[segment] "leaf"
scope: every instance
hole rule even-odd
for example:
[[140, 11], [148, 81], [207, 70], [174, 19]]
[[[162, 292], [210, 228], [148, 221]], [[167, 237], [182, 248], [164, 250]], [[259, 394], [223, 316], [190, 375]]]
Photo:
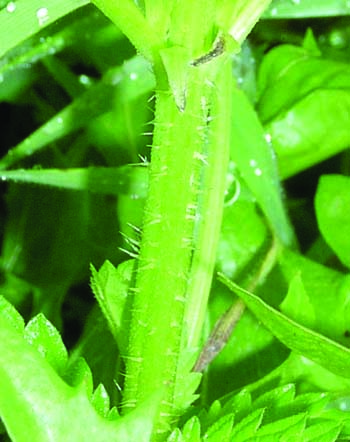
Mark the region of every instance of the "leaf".
[[284, 299], [280, 306], [281, 311], [287, 316], [300, 324], [305, 326], [309, 328], [314, 328], [316, 320], [315, 315], [315, 311], [303, 284], [300, 273], [297, 273], [290, 283], [287, 296]]
[[316, 423], [305, 429], [303, 436], [303, 440], [310, 442], [333, 442], [337, 441], [343, 425], [336, 421], [329, 420], [329, 421], [325, 420], [319, 423]]
[[232, 440], [236, 442], [242, 442], [248, 440], [250, 438], [255, 436], [256, 432], [260, 426], [262, 422], [264, 414], [265, 409], [257, 409], [247, 416], [234, 426], [231, 436]]
[[323, 175], [320, 179], [317, 190], [315, 200], [315, 207], [318, 225], [321, 232], [327, 243], [334, 251], [344, 265], [350, 268], [350, 214], [349, 210], [350, 204], [350, 178], [342, 175]]
[[66, 370], [68, 357], [67, 352], [60, 335], [54, 326], [47, 320], [43, 314], [38, 314], [37, 316], [30, 320], [25, 329], [24, 334], [26, 341], [34, 347], [49, 363], [56, 371], [61, 377]]
[[9, 2], [6, 8], [0, 10], [0, 29], [7, 32], [0, 32], [0, 58], [8, 51], [26, 39], [41, 31], [45, 27], [78, 8], [88, 3], [88, 0], [75, 0], [71, 2], [62, 3], [61, 0], [46, 0], [44, 8], [42, 0], [17, 0], [14, 2]]
[[[348, 347], [349, 341], [347, 334], [350, 318], [350, 308], [349, 304], [350, 292], [350, 277], [312, 261], [298, 254], [286, 250], [279, 256], [279, 267], [286, 281], [294, 280], [299, 275], [307, 294], [308, 300], [304, 306], [300, 306], [300, 312], [298, 306], [291, 307], [293, 314], [298, 312], [298, 316], [304, 308], [302, 316], [307, 321], [314, 321], [312, 329]], [[296, 295], [295, 300], [302, 295], [298, 292]], [[291, 318], [300, 322], [296, 317], [291, 316]], [[293, 303], [293, 298], [290, 298], [290, 303]], [[307, 323], [311, 327], [312, 322]]]
[[200, 432], [201, 429], [200, 422], [197, 416], [194, 416], [188, 420], [185, 424], [182, 431], [183, 442], [199, 442], [201, 441]]
[[[257, 431], [253, 438], [247, 440], [253, 441], [253, 440], [261, 442], [264, 441], [268, 442], [271, 441], [282, 442], [294, 440], [299, 440], [303, 433], [306, 423], [307, 413], [302, 413], [297, 415], [291, 416], [271, 423], [266, 425], [262, 425]], [[293, 439], [289, 439], [292, 437]]]
[[256, 206], [252, 201], [246, 201], [241, 197], [232, 204], [228, 203], [224, 210], [224, 213], [219, 241], [217, 249], [216, 263], [217, 269], [232, 278], [246, 267], [263, 246], [268, 234], [267, 228], [260, 214], [258, 214]]
[[66, 135], [74, 132], [90, 123], [93, 119], [121, 105], [126, 102], [135, 98], [152, 90], [154, 86], [154, 77], [150, 70], [149, 65], [142, 57], [138, 56], [127, 61], [120, 67], [112, 68], [106, 73], [102, 79], [77, 98], [71, 103], [40, 127], [28, 137], [8, 152], [0, 161], [0, 170], [6, 168], [38, 151], [53, 142], [61, 138]]
[[231, 435], [234, 419], [234, 413], [222, 417], [216, 422], [212, 425], [210, 427], [203, 436], [203, 439], [212, 442], [218, 442], [223, 441], [225, 442], [231, 440]]
[[296, 352], [316, 362], [325, 367], [334, 373], [344, 377], [349, 378], [350, 350], [329, 339], [302, 326], [271, 307], [264, 302], [258, 297], [236, 285], [221, 273], [218, 278], [231, 290], [243, 299], [246, 304], [263, 324], [285, 345]]
[[[289, 45], [282, 45], [270, 51], [264, 59], [259, 70], [258, 83], [260, 94], [258, 105], [258, 113], [263, 123], [267, 134], [278, 157], [279, 170], [283, 179], [291, 176], [343, 150], [349, 145], [350, 137], [347, 122], [350, 114], [349, 77], [349, 65], [315, 56], [314, 52], [310, 52], [306, 49]], [[318, 118], [314, 117], [317, 112]]]
[[19, 332], [23, 332], [24, 328], [24, 321], [20, 314], [17, 311], [3, 296], [0, 296], [0, 312], [1, 318], [4, 323], [7, 323], [8, 327], [12, 327]]
[[96, 193], [114, 195], [130, 193], [136, 198], [145, 198], [147, 193], [148, 171], [146, 167], [124, 166], [118, 168], [110, 167], [95, 167], [83, 168], [61, 169], [37, 169], [25, 170], [21, 169], [17, 170], [2, 171], [0, 174], [0, 180], [19, 183], [36, 184], [55, 187], [62, 189], [67, 189], [83, 191], [87, 190]]
[[[152, 431], [153, 420], [159, 403], [159, 397], [157, 393], [151, 397], [149, 402], [143, 404], [125, 417], [112, 420], [104, 419], [95, 411], [94, 407], [90, 402], [85, 390], [80, 387], [73, 387], [64, 382], [51, 365], [42, 357], [37, 348], [26, 341], [23, 335], [10, 321], [4, 320], [2, 312], [0, 313], [0, 415], [11, 439], [20, 442], [28, 441], [28, 435], [35, 435], [35, 442], [46, 442], [50, 440], [73, 442], [80, 442], [91, 440], [98, 442], [104, 442], [115, 440], [148, 442]], [[95, 404], [97, 396], [101, 396], [99, 390], [94, 397]]]
[[284, 208], [275, 159], [271, 148], [267, 142], [264, 135], [264, 131], [258, 118], [252, 106], [245, 95], [235, 88], [233, 97], [234, 103], [232, 115], [231, 150], [231, 157], [238, 167], [239, 171], [258, 202], [274, 232], [284, 245], [291, 245], [294, 241], [294, 234]]
[[272, 19], [293, 18], [326, 17], [346, 15], [350, 15], [350, 12], [348, 3], [341, 0], [317, 0], [319, 1], [311, 0], [274, 0], [263, 16], [263, 18]]
[[126, 354], [128, 342], [128, 335], [127, 330], [131, 312], [127, 307], [128, 297], [128, 293], [132, 278], [135, 262], [134, 260], [129, 260], [122, 263], [116, 268], [107, 260], [98, 272], [91, 266], [92, 277], [91, 282], [92, 289], [111, 330], [112, 333], [117, 342], [122, 354]]

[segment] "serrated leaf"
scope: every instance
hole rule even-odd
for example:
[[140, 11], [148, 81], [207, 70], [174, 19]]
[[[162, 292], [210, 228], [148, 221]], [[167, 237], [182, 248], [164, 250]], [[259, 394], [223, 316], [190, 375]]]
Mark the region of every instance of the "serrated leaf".
[[222, 408], [222, 413], [233, 412], [235, 415], [235, 421], [237, 422], [241, 421], [242, 418], [246, 416], [251, 409], [252, 404], [252, 400], [250, 392], [247, 389], [243, 388], [240, 392], [236, 394], [226, 402], [224, 404]]
[[268, 305], [255, 295], [241, 288], [225, 277], [224, 275], [220, 274], [219, 278], [225, 285], [242, 298], [248, 307], [269, 330], [283, 343], [288, 347], [325, 367], [334, 373], [349, 379], [350, 375], [349, 369], [350, 363], [350, 350], [333, 341], [298, 324]]
[[292, 416], [279, 420], [273, 422], [262, 426], [258, 429], [255, 436], [253, 440], [261, 442], [276, 441], [283, 441], [287, 438], [291, 438], [291, 434], [296, 440], [300, 440], [300, 437], [302, 434], [306, 425], [307, 413], [303, 413], [296, 415]]
[[231, 438], [236, 442], [243, 442], [254, 436], [256, 432], [260, 426], [264, 415], [265, 409], [259, 409], [254, 411], [234, 426], [232, 431]]
[[318, 224], [321, 232], [327, 243], [333, 250], [345, 266], [350, 267], [350, 214], [349, 210], [350, 204], [350, 178], [342, 175], [325, 175], [320, 178], [315, 199], [315, 206]]
[[234, 414], [232, 413], [222, 417], [216, 422], [210, 426], [210, 427], [203, 436], [203, 439], [212, 442], [229, 442], [231, 439], [231, 434], [234, 421]]
[[24, 337], [28, 343], [32, 345], [49, 363], [56, 371], [59, 375], [63, 375], [67, 367], [68, 354], [60, 335], [56, 328], [47, 320], [43, 314], [39, 314], [29, 321], [24, 331]]
[[343, 424], [336, 421], [326, 420], [314, 424], [305, 429], [303, 435], [303, 439], [306, 442], [334, 442], [337, 440], [342, 428]]
[[120, 349], [122, 354], [126, 354], [127, 349], [128, 337], [127, 330], [129, 317], [131, 313], [127, 308], [128, 292], [132, 277], [134, 266], [134, 260], [129, 260], [122, 263], [116, 268], [107, 260], [98, 272], [92, 265], [91, 268], [92, 275], [91, 282], [92, 289], [100, 306], [103, 313], [107, 320], [110, 329]]
[[283, 386], [279, 387], [267, 392], [261, 396], [256, 399], [253, 403], [253, 408], [256, 409], [266, 408], [264, 416], [264, 422], [271, 422], [272, 419], [275, 420], [278, 413], [278, 408], [289, 403], [293, 401], [295, 394], [295, 388], [294, 384], [288, 384]]
[[175, 428], [171, 433], [167, 439], [167, 442], [183, 442], [184, 439], [183, 438], [181, 430], [179, 428]]
[[93, 393], [91, 400], [91, 404], [93, 405], [95, 409], [102, 417], [106, 417], [108, 416], [110, 417], [109, 413], [110, 409], [110, 402], [108, 394], [103, 384], [99, 384], [98, 386]]
[[79, 387], [77, 388], [67, 385], [51, 366], [40, 354], [36, 348], [28, 343], [21, 334], [8, 322], [0, 320], [0, 417], [5, 425], [11, 439], [17, 442], [28, 442], [28, 436], [35, 435], [35, 442], [59, 441], [72, 442], [84, 442], [88, 440], [99, 442], [105, 442], [113, 440], [149, 442], [152, 430], [153, 420], [159, 405], [160, 396], [156, 394], [150, 398], [149, 402], [143, 404], [125, 417], [115, 420], [103, 419], [95, 410], [91, 404], [85, 390]]
[[87, 397], [91, 397], [93, 390], [93, 380], [91, 371], [88, 365], [82, 357], [78, 357], [73, 363], [69, 365], [67, 370], [64, 376], [64, 380], [71, 386], [86, 392]]
[[188, 420], [185, 424], [182, 431], [183, 441], [186, 442], [200, 442], [201, 440], [200, 434], [201, 430], [201, 427], [200, 422], [197, 416], [194, 416]]
[[3, 296], [0, 296], [0, 314], [1, 320], [5, 323], [10, 327], [12, 327], [19, 332], [22, 332], [24, 329], [24, 321], [20, 314], [17, 311]]

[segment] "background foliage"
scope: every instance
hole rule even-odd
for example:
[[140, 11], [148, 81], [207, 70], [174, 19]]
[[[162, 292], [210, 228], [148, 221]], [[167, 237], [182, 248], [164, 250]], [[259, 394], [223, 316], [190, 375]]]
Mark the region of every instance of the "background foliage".
[[[39, 441], [130, 440], [149, 441], [160, 397], [157, 393], [126, 416], [119, 416], [130, 311], [129, 288], [138, 247], [149, 178], [148, 167], [153, 126], [155, 80], [150, 64], [97, 8], [85, 0], [71, 2], [26, 0], [0, 1], [1, 223], [0, 410], [2, 440]], [[218, 276], [214, 278], [201, 343], [205, 342], [215, 324], [240, 297], [247, 307], [223, 351], [204, 372], [195, 403], [193, 394], [200, 378], [194, 373], [178, 391], [186, 411], [168, 437], [168, 441], [225, 440], [283, 440], [324, 441], [349, 440], [350, 336], [350, 180], [349, 176], [350, 108], [349, 28], [350, 2], [343, 0], [275, 0], [233, 58], [232, 75], [237, 85], [232, 95], [230, 158], [224, 214], [216, 260]]]

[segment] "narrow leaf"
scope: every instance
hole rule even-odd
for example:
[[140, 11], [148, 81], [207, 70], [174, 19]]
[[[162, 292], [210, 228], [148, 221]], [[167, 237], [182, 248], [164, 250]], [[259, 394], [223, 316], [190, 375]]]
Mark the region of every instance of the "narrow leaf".
[[246, 304], [263, 324], [287, 347], [319, 364], [338, 375], [348, 378], [350, 377], [350, 350], [331, 340], [295, 322], [268, 305], [255, 295], [241, 288], [227, 278], [221, 273], [218, 278], [231, 290], [243, 299]]

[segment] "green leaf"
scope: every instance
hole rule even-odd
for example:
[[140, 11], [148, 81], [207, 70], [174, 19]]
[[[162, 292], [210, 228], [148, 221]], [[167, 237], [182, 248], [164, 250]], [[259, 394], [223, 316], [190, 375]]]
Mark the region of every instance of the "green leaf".
[[303, 440], [310, 442], [333, 442], [337, 441], [343, 425], [336, 421], [329, 420], [329, 421], [325, 420], [321, 422], [316, 423], [305, 429], [303, 436]]
[[297, 273], [290, 283], [288, 293], [283, 301], [280, 306], [281, 311], [287, 316], [300, 324], [305, 326], [309, 328], [314, 328], [316, 319], [315, 316], [315, 311], [303, 284], [300, 273]]
[[294, 235], [284, 208], [275, 159], [271, 148], [267, 142], [264, 135], [264, 131], [258, 118], [254, 110], [247, 97], [240, 90], [234, 89], [233, 100], [234, 104], [232, 117], [231, 148], [231, 158], [237, 164], [239, 171], [258, 202], [274, 232], [284, 245], [291, 245], [294, 241]]
[[146, 93], [151, 91], [154, 86], [154, 77], [150, 70], [149, 64], [142, 57], [138, 56], [125, 62], [123, 66], [110, 69], [99, 82], [92, 86], [84, 93], [50, 119], [24, 140], [8, 152], [0, 161], [0, 169], [4, 169], [29, 156], [55, 141], [84, 127], [97, 117], [115, 108]]
[[59, 0], [49, 0], [45, 1], [44, 6], [42, 0], [17, 0], [14, 2], [8, 2], [7, 7], [0, 11], [0, 30], [6, 29], [6, 32], [1, 32], [0, 58], [8, 51], [26, 39], [41, 31], [45, 27], [53, 23], [62, 17], [82, 6], [88, 3], [88, 0], [75, 0], [72, 2], [67, 2], [63, 3]]
[[211, 442], [228, 441], [230, 440], [234, 419], [234, 413], [222, 417], [216, 422], [212, 425], [210, 427], [207, 431], [203, 436], [203, 439]]
[[350, 268], [350, 214], [349, 210], [350, 204], [350, 178], [342, 175], [324, 175], [320, 179], [315, 198], [315, 206], [318, 224], [320, 230], [327, 243], [334, 251], [344, 265]]
[[126, 354], [128, 342], [128, 335], [127, 331], [131, 313], [128, 307], [128, 293], [131, 282], [135, 264], [135, 260], [129, 260], [122, 263], [116, 268], [107, 260], [98, 272], [91, 266], [92, 277], [91, 282], [92, 289], [104, 315], [107, 320], [110, 329], [113, 335], [116, 340], [122, 354]]
[[25, 329], [24, 336], [27, 342], [33, 346], [49, 363], [56, 371], [56, 372], [62, 376], [67, 367], [67, 363], [68, 355], [59, 333], [56, 329], [42, 314], [38, 314], [37, 316], [30, 320]]
[[7, 324], [8, 327], [12, 327], [19, 332], [22, 332], [24, 329], [24, 321], [20, 314], [17, 311], [3, 296], [0, 296], [0, 313], [2, 321]]
[[106, 390], [103, 385], [104, 384], [99, 384], [92, 395], [91, 402], [97, 412], [103, 417], [107, 417], [109, 413], [110, 409], [110, 402], [108, 394]]
[[247, 439], [251, 441], [268, 442], [270, 441], [279, 442], [279, 441], [283, 442], [295, 440], [301, 440], [304, 429], [306, 425], [307, 413], [302, 413], [297, 415], [291, 416], [284, 419], [278, 420], [269, 424], [263, 425], [258, 429], [254, 438]]
[[320, 17], [327, 17], [343, 15], [349, 15], [350, 11], [348, 3], [342, 0], [300, 0], [302, 1], [294, 0], [274, 0], [262, 18], [273, 19], [291, 18], [295, 19], [297, 18]]
[[258, 105], [258, 112], [278, 157], [279, 169], [283, 178], [293, 175], [345, 149], [349, 144], [350, 140], [347, 122], [349, 118], [350, 109], [349, 82], [349, 65], [318, 57], [304, 48], [297, 47], [290, 45], [282, 45], [270, 51], [264, 59], [259, 70], [258, 84], [260, 92], [260, 97]]
[[247, 440], [255, 435], [262, 422], [265, 410], [266, 409], [257, 409], [250, 414], [233, 427], [233, 430], [231, 436], [232, 440], [236, 442], [243, 442]]
[[114, 195], [130, 193], [136, 198], [145, 198], [147, 194], [148, 171], [146, 167], [125, 166], [116, 168], [112, 167], [108, 168], [102, 167], [77, 168], [67, 169], [39, 169], [25, 170], [21, 169], [17, 170], [3, 171], [0, 174], [0, 180], [19, 183], [36, 184], [55, 187], [62, 189], [67, 189], [83, 191], [89, 191], [95, 193]]
[[232, 204], [228, 203], [224, 210], [224, 214], [221, 229], [220, 237], [217, 249], [216, 263], [217, 269], [232, 278], [244, 269], [263, 246], [268, 234], [267, 229], [260, 214], [258, 214], [256, 206], [253, 202], [240, 198]]
[[[157, 394], [153, 395], [148, 403], [143, 404], [125, 417], [112, 420], [102, 418], [95, 410], [89, 399], [86, 390], [79, 387], [73, 387], [64, 382], [47, 360], [43, 358], [37, 348], [27, 342], [22, 333], [17, 330], [10, 321], [5, 320], [1, 311], [0, 314], [0, 416], [6, 428], [11, 439], [20, 442], [28, 441], [28, 435], [35, 435], [35, 442], [47, 442], [47, 440], [80, 442], [91, 440], [98, 442], [106, 442], [112, 440], [122, 440], [128, 442], [140, 441], [145, 442], [149, 441], [152, 428], [153, 417], [158, 406], [159, 399]], [[94, 405], [101, 405], [97, 397], [103, 396], [99, 391], [95, 394]], [[5, 309], [5, 318], [8, 316]]]
[[318, 363], [338, 375], [349, 378], [350, 350], [327, 338], [308, 329], [293, 321], [268, 305], [255, 295], [241, 288], [225, 277], [224, 275], [220, 274], [219, 279], [231, 290], [240, 296], [257, 317], [283, 344], [300, 354]]
[[197, 416], [194, 416], [186, 422], [183, 428], [182, 433], [183, 441], [186, 442], [199, 442], [201, 441], [200, 432], [201, 429], [200, 422]]
[[[302, 289], [293, 294], [296, 303], [301, 295], [305, 304], [290, 306], [290, 310], [292, 314], [299, 314], [300, 320], [296, 317], [290, 316], [291, 318], [304, 325], [301, 321], [306, 320], [310, 328], [313, 320], [313, 329], [318, 332], [346, 346], [350, 343], [347, 334], [350, 317], [349, 299], [350, 293], [350, 277], [312, 261], [298, 254], [286, 250], [279, 256], [279, 261], [280, 269], [286, 281], [293, 281], [293, 287], [295, 284], [294, 278], [300, 278], [307, 294], [308, 302], [305, 298]], [[291, 296], [289, 304], [293, 304], [293, 298]], [[287, 299], [292, 293], [287, 295]]]

